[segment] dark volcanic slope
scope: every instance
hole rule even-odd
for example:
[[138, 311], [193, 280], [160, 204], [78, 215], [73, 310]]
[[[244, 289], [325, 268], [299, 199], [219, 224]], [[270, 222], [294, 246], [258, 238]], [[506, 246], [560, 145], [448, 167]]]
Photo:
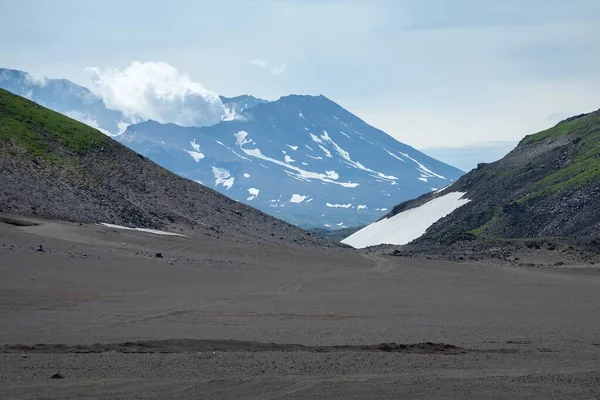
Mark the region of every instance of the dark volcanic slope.
[[[545, 131], [525, 137], [514, 150], [501, 160], [490, 164], [483, 164], [460, 179], [441, 194], [458, 191], [467, 192], [466, 196], [472, 201], [433, 225], [419, 241], [435, 241], [450, 242], [466, 234], [508, 238], [583, 236], [600, 235], [600, 110], [570, 118]], [[429, 200], [437, 194], [431, 194], [396, 206], [390, 215], [412, 208]]]
[[197, 183], [179, 177], [130, 150], [96, 130], [6, 91], [0, 89], [0, 212], [89, 223], [105, 222], [130, 226], [200, 233], [219, 238], [267, 242], [292, 243], [310, 245], [333, 245], [315, 237], [311, 234], [226, 197]]

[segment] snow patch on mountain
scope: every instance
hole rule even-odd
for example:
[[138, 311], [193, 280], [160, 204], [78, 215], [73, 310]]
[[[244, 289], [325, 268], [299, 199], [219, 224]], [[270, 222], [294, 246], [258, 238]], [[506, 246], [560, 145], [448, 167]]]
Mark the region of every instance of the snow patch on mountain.
[[326, 205], [327, 207], [332, 208], [343, 208], [348, 209], [352, 207], [352, 204], [334, 204], [327, 202]]
[[333, 179], [339, 179], [339, 175], [336, 171], [332, 170], [331, 171], [327, 170], [328, 171], [325, 171], [327, 176]]
[[[253, 161], [248, 158], [241, 155], [234, 150], [230, 147], [226, 145], [222, 142], [218, 140], [216, 140], [216, 143], [230, 150], [233, 154], [242, 159], [248, 161]], [[242, 140], [243, 142], [243, 139]]]
[[234, 134], [234, 135], [236, 138], [236, 145], [240, 147], [244, 145], [244, 144], [251, 143], [252, 141], [246, 139], [248, 135], [248, 133], [244, 131], [240, 131]]
[[443, 176], [435, 173], [422, 164], [418, 161], [408, 155], [409, 154], [403, 153], [399, 153], [401, 154], [405, 157], [412, 161], [419, 166], [418, 167], [417, 169], [421, 171], [424, 174], [423, 177], [436, 177], [442, 179], [448, 179]]
[[290, 170], [297, 172], [296, 177], [300, 178], [315, 179], [349, 188], [354, 188], [358, 186], [358, 183], [346, 182], [338, 182], [331, 179], [328, 175], [320, 173], [305, 170], [298, 167], [272, 158], [267, 156], [263, 155], [260, 149], [247, 149], [243, 147], [244, 144], [252, 142], [244, 140], [249, 135], [245, 131], [241, 131], [233, 135], [237, 138], [237, 142], [243, 152], [247, 155], [282, 166]]
[[249, 201], [251, 201], [256, 198], [259, 194], [260, 190], [256, 188], [250, 188], [249, 187], [248, 192], [250, 195], [246, 200]]
[[309, 133], [313, 141], [319, 144], [323, 144], [323, 142], [319, 137], [312, 133]]
[[405, 160], [395, 154], [391, 152], [385, 148], [383, 149], [391, 156], [403, 162], [407, 162]]
[[290, 201], [292, 203], [298, 203], [296, 204], [302, 203], [305, 199], [309, 197], [310, 196], [304, 196], [297, 194], [292, 194]]
[[204, 158], [205, 158], [204, 154], [196, 151], [192, 151], [184, 150], [197, 162], [198, 162]]
[[418, 207], [404, 211], [391, 217], [380, 220], [360, 230], [341, 242], [357, 248], [364, 248], [370, 246], [385, 244], [402, 245], [409, 243], [423, 235], [429, 227], [458, 208], [470, 202], [470, 199], [464, 197], [466, 193], [462, 192], [452, 192], [432, 200]]
[[391, 180], [397, 180], [398, 178], [394, 176], [384, 174], [366, 167], [359, 162], [355, 161], [350, 157], [350, 153], [342, 148], [331, 138], [325, 129], [320, 137], [326, 142], [330, 143], [334, 148], [337, 153], [350, 165], [356, 168], [369, 172], [375, 173], [379, 178]]
[[331, 158], [333, 158], [332, 153], [326, 148], [323, 145], [319, 144], [318, 147], [325, 153], [326, 157]]
[[215, 180], [215, 186], [223, 185], [228, 191], [234, 185], [235, 178], [231, 176], [230, 172], [226, 169], [212, 166], [212, 169]]

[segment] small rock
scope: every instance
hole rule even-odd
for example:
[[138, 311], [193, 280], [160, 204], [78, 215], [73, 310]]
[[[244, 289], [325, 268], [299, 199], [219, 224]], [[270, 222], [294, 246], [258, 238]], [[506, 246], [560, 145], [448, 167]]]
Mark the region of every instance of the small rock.
[[155, 256], [157, 258], [163, 258], [163, 257], [162, 253], [156, 253]]
[[44, 250], [42, 245], [39, 245], [37, 249], [38, 252], [45, 252], [45, 250]]
[[54, 379], [64, 379], [64, 376], [59, 373], [57, 373], [53, 375], [49, 378]]

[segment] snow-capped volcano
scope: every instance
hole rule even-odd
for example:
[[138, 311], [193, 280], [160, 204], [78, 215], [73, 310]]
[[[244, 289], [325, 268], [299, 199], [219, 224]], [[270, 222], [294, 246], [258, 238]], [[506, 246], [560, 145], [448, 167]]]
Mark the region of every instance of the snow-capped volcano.
[[[438, 161], [398, 141], [370, 125], [323, 96], [286, 96], [271, 102], [248, 95], [227, 98], [207, 91], [167, 65], [136, 63], [124, 71], [104, 73], [95, 92], [67, 80], [37, 77], [22, 71], [0, 69], [0, 87], [30, 99], [98, 129], [176, 173], [215, 189], [221, 193], [302, 227], [337, 229], [371, 223], [384, 215], [396, 204], [428, 192], [448, 186], [462, 174], [460, 170]], [[167, 93], [157, 92], [155, 87], [139, 88], [127, 79], [133, 76], [131, 68], [139, 72], [152, 72]], [[173, 124], [161, 124], [152, 120], [153, 114], [160, 121], [222, 121], [215, 125], [202, 127], [184, 127]], [[124, 105], [124, 100], [116, 94], [132, 100]]]
[[347, 227], [369, 223], [382, 216], [397, 203], [447, 186], [463, 174], [460, 170], [431, 158], [378, 130], [323, 96], [305, 96], [291, 95], [272, 102], [251, 98], [251, 105], [234, 107], [239, 117], [210, 127], [186, 128], [171, 124], [161, 124], [151, 121], [131, 126], [118, 139], [123, 143], [178, 174], [213, 188], [233, 198], [303, 227]]

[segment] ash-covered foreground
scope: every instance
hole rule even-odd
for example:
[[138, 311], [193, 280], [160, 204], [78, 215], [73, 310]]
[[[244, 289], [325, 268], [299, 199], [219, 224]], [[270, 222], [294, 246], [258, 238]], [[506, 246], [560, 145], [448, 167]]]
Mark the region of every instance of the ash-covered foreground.
[[563, 266], [555, 268], [523, 268], [492, 260], [457, 263], [423, 258], [397, 257], [339, 249], [315, 249], [307, 252], [305, 247], [257, 245], [198, 236], [164, 236], [103, 226], [43, 222], [36, 226], [16, 218], [0, 227], [0, 398], [332, 398], [594, 398], [600, 390], [600, 321], [596, 307], [600, 299], [600, 275], [594, 265]]

